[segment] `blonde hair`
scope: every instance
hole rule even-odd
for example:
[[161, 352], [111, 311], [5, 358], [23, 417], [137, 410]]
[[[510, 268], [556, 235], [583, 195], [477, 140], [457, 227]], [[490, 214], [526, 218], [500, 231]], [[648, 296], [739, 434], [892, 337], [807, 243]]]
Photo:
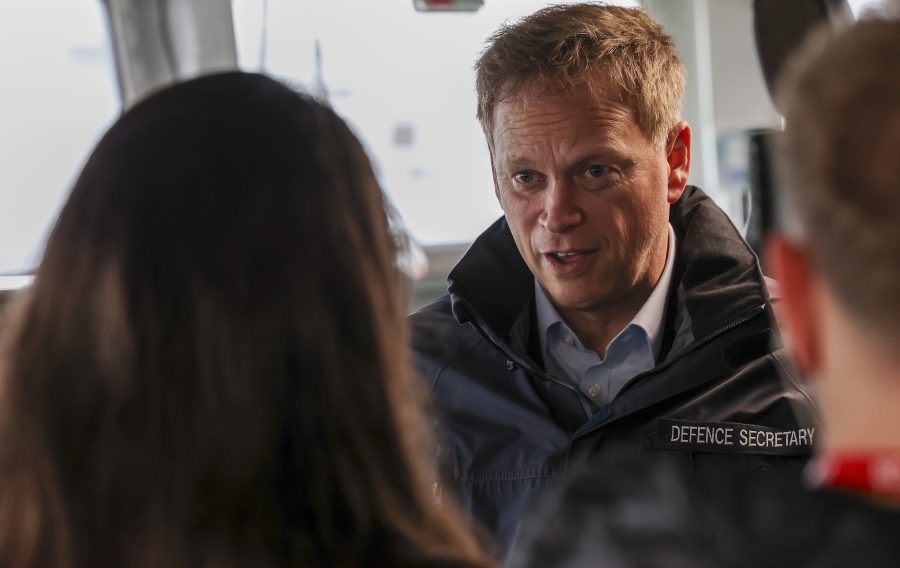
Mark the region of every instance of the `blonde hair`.
[[513, 24], [503, 26], [488, 39], [486, 48], [476, 64], [477, 116], [492, 147], [494, 109], [502, 101], [536, 87], [551, 91], [563, 91], [587, 87], [591, 92], [617, 96], [631, 107], [638, 125], [646, 136], [659, 146], [664, 143], [672, 127], [679, 121], [685, 78], [684, 68], [677, 55], [674, 41], [647, 13], [639, 9], [617, 7], [598, 4], [576, 4], [544, 8]]
[[895, 337], [900, 337], [900, 265], [897, 261], [900, 256], [900, 155], [900, 20], [875, 20], [859, 22], [834, 38], [823, 31], [812, 38], [787, 69], [779, 90], [784, 105], [787, 128], [782, 144], [781, 167], [787, 201], [783, 205], [792, 205], [801, 229], [799, 236], [807, 242], [817, 266], [843, 303], [863, 321]]

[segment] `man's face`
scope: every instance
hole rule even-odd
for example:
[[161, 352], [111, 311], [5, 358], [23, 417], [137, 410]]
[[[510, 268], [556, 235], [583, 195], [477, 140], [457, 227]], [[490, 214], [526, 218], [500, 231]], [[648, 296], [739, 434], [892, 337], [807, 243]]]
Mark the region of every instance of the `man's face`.
[[[511, 96], [495, 108], [492, 157], [496, 192], [520, 254], [555, 305], [564, 310], [592, 311], [603, 310], [653, 289], [665, 262], [669, 204], [678, 199], [686, 181], [689, 158], [689, 129], [681, 125], [686, 134], [671, 138], [663, 147], [653, 144], [638, 126], [630, 108], [613, 98], [595, 97], [585, 92], [573, 94], [546, 94], [526, 101]], [[676, 171], [670, 156], [673, 143], [686, 145], [683, 172]]]

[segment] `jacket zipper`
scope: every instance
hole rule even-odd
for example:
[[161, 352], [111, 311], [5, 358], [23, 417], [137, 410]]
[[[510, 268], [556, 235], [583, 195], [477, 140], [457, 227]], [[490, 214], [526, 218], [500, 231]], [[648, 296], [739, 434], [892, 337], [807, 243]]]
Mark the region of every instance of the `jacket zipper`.
[[536, 368], [513, 352], [505, 346], [504, 342], [500, 341], [478, 315], [467, 309], [467, 313], [473, 320], [480, 332], [503, 353], [524, 370], [542, 379], [547, 380], [563, 387], [571, 391], [577, 396], [583, 396], [581, 392], [573, 386], [557, 379], [549, 375], [542, 370]]
[[[655, 373], [665, 371], [686, 355], [699, 349], [720, 336], [745, 323], [757, 317], [765, 311], [765, 304], [760, 304], [746, 313], [692, 343], [673, 358], [662, 365], [635, 376], [630, 382]], [[505, 346], [504, 342], [500, 341], [477, 314], [467, 309], [469, 315], [483, 335], [515, 363], [528, 372], [542, 379], [550, 381], [567, 389], [579, 398], [579, 406], [581, 397], [588, 398], [581, 391], [570, 384], [561, 381], [534, 367], [520, 357]], [[578, 435], [579, 438], [601, 427], [601, 424]], [[589, 415], [585, 418], [590, 419]]]

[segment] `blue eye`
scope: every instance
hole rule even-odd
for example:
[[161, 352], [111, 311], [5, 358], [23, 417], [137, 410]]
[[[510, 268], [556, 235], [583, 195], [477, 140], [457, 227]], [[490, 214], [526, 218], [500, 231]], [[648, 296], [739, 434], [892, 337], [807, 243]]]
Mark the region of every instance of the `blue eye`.
[[536, 178], [535, 174], [531, 171], [526, 170], [514, 174], [514, 179], [520, 183], [527, 184], [532, 182]]
[[605, 166], [597, 165], [592, 165], [587, 170], [587, 176], [597, 178], [602, 177], [608, 173], [609, 173], [609, 168]]

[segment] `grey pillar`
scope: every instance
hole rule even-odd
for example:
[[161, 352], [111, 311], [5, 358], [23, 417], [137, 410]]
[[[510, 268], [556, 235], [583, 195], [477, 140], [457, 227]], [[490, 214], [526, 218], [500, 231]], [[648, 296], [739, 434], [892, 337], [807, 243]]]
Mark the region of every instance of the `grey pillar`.
[[207, 73], [237, 69], [237, 58], [231, 4], [231, 0], [103, 0], [107, 10], [123, 107], [127, 108], [150, 92], [171, 83]]
[[702, 188], [715, 199], [719, 194], [718, 167], [714, 113], [709, 13], [708, 0], [643, 0], [644, 7], [676, 40], [680, 57], [687, 71], [687, 82], [683, 105], [683, 118], [690, 124], [692, 131], [692, 165], [689, 182]]

